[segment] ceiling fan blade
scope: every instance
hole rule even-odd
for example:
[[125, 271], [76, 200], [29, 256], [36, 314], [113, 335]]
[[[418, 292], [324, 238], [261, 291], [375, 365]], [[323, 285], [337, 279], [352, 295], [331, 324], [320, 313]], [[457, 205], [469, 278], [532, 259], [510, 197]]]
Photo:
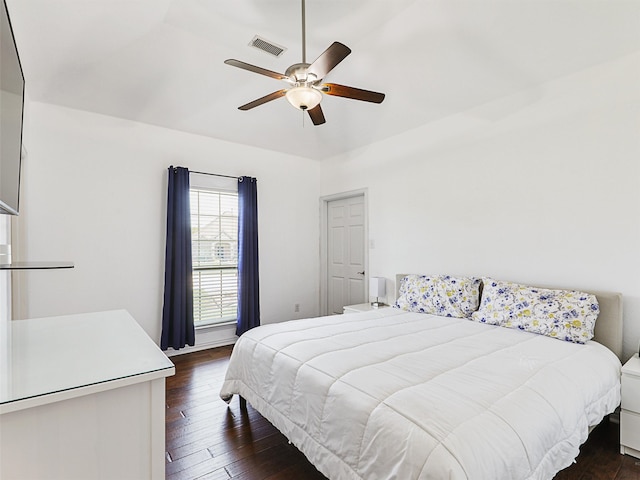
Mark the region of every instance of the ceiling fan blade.
[[320, 104], [317, 105], [317, 106], [312, 109], [308, 110], [307, 111], [314, 125], [320, 125], [325, 123], [326, 121], [322, 110]]
[[356, 88], [332, 83], [327, 83], [322, 85], [321, 89], [325, 94], [375, 103], [382, 103], [386, 94]]
[[268, 102], [279, 98], [285, 95], [287, 90], [283, 89], [272, 93], [260, 98], [239, 107], [239, 109], [244, 111], [249, 110], [256, 107]]
[[343, 44], [339, 42], [335, 42], [327, 48], [308, 68], [307, 72], [315, 75], [318, 80], [323, 78], [347, 56], [351, 53], [351, 50]]
[[232, 66], [250, 71], [256, 73], [280, 80], [289, 80], [289, 77], [279, 73], [256, 66], [234, 59], [227, 59], [224, 63]]

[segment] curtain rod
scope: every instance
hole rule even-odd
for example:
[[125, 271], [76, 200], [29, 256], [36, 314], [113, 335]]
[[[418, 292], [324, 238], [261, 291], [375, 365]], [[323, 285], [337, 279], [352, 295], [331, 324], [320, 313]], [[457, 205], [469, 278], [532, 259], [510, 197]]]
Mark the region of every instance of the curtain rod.
[[222, 177], [226, 178], [237, 179], [241, 177], [235, 176], [230, 176], [226, 175], [209, 173], [196, 171], [190, 171], [190, 173], [200, 174], [205, 175]]

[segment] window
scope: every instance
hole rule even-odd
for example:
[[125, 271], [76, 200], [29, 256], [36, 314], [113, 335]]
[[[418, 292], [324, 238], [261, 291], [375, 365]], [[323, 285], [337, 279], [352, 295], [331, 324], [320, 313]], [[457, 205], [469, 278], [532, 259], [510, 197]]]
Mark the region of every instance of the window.
[[192, 186], [190, 190], [191, 221], [192, 233], [194, 322], [196, 327], [236, 320], [237, 312], [238, 242], [238, 197], [237, 192], [226, 191]]

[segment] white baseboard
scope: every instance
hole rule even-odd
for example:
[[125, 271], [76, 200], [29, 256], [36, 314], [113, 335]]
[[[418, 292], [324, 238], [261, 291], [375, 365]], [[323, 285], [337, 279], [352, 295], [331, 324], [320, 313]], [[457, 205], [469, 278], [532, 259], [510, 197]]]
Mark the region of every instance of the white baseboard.
[[237, 337], [233, 337], [235, 338], [231, 338], [212, 342], [208, 342], [194, 345], [195, 346], [187, 346], [179, 350], [175, 350], [171, 348], [163, 352], [169, 357], [210, 349], [235, 344]]
[[200, 351], [234, 344], [238, 338], [235, 334], [236, 326], [234, 322], [233, 324], [213, 325], [196, 329], [196, 337], [194, 346], [187, 346], [181, 349], [177, 350], [170, 348], [164, 352], [168, 357]]

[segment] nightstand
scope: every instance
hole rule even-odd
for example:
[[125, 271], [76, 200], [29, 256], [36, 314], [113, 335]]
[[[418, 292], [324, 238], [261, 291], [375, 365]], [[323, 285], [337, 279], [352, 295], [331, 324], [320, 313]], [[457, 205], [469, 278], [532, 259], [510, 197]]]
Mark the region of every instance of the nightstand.
[[620, 450], [622, 454], [628, 454], [640, 459], [640, 360], [637, 353], [622, 367], [621, 392], [620, 437]]
[[387, 308], [389, 308], [389, 305], [385, 305], [375, 308], [369, 303], [363, 303], [361, 304], [351, 305], [343, 307], [343, 313], [356, 313]]

